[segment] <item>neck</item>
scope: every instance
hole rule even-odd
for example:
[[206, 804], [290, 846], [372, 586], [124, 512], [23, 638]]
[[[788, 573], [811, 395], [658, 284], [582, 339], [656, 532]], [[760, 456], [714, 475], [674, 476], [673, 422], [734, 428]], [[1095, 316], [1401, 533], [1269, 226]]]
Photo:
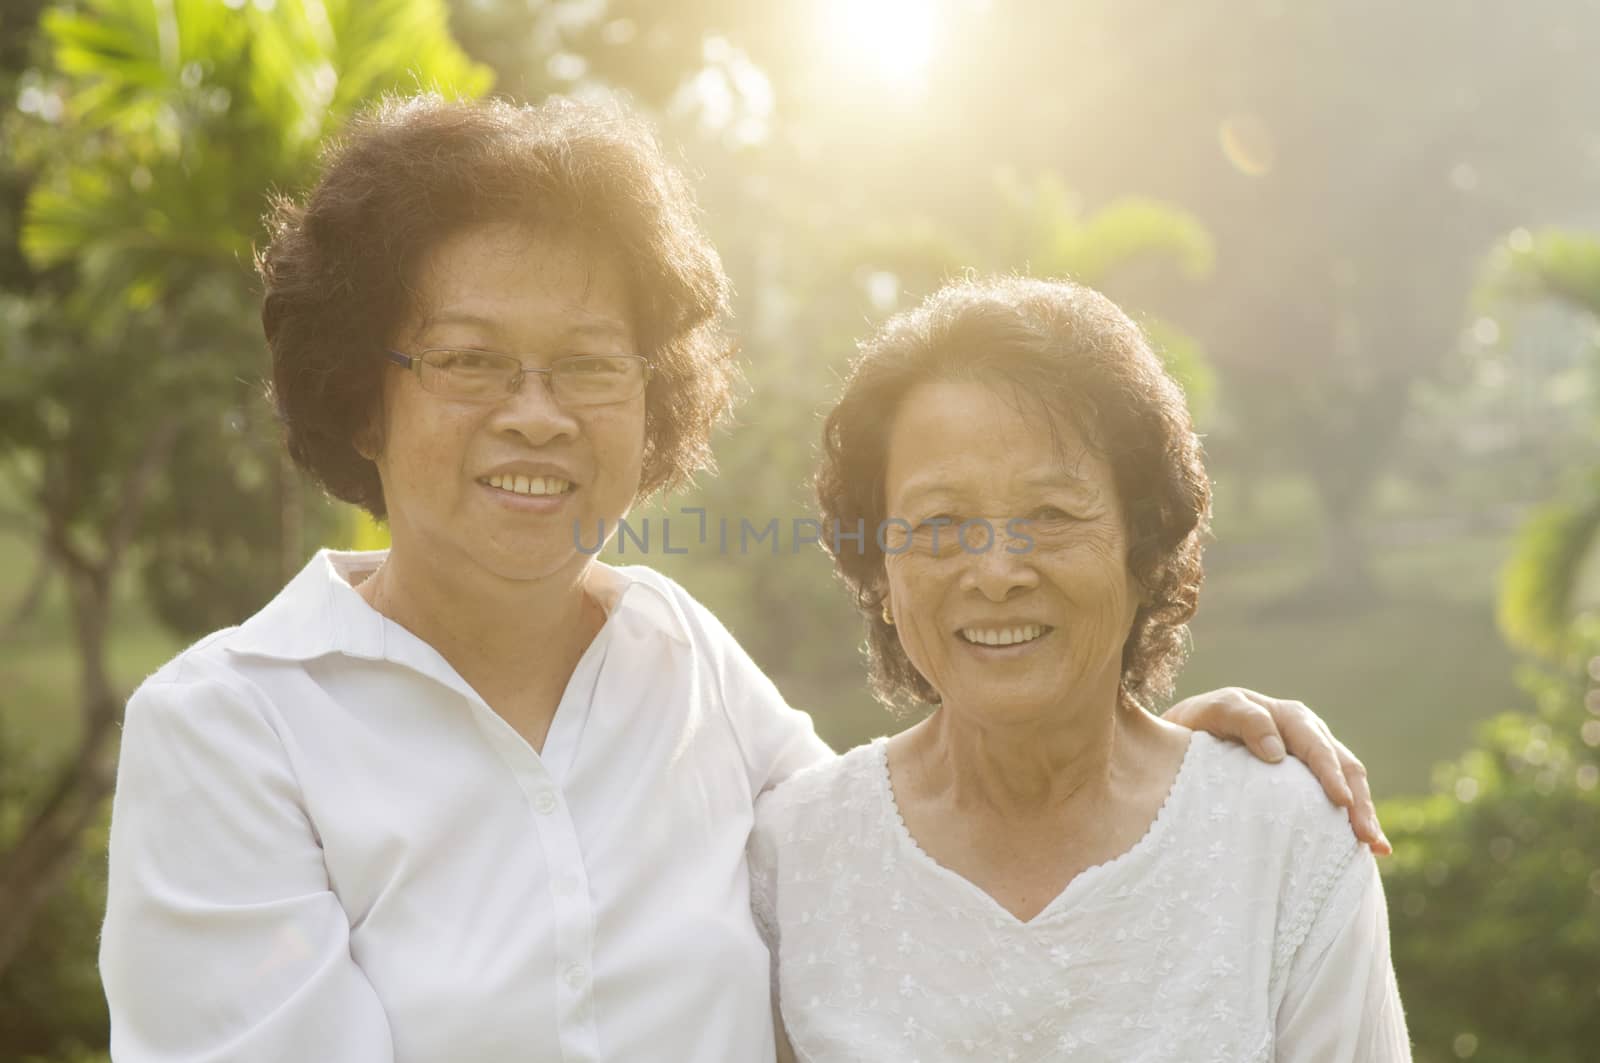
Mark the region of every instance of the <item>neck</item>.
[[373, 608], [428, 643], [485, 696], [509, 683], [529, 683], [526, 669], [577, 659], [603, 621], [604, 612], [585, 590], [593, 561], [535, 580], [508, 580], [478, 568], [466, 573], [419, 563], [404, 549], [392, 549], [380, 568], [357, 589]]
[[1138, 758], [1162, 726], [1140, 708], [1121, 704], [1114, 694], [1088, 704], [1064, 705], [1029, 721], [996, 723], [979, 713], [965, 713], [957, 706], [943, 706], [913, 730], [907, 754], [917, 763], [920, 787], [943, 792], [957, 806], [1018, 817], [1057, 813], [1069, 808], [1092, 809], [1113, 798], [1122, 784], [1139, 772]]

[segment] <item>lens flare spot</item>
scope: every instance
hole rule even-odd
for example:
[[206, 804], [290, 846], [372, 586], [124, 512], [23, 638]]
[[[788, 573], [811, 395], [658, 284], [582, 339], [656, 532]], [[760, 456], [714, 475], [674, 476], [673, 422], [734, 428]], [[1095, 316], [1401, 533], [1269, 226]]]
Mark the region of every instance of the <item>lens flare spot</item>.
[[1219, 143], [1224, 157], [1238, 172], [1251, 177], [1263, 177], [1272, 171], [1276, 162], [1276, 152], [1270, 129], [1258, 116], [1242, 114], [1224, 119], [1219, 126]]

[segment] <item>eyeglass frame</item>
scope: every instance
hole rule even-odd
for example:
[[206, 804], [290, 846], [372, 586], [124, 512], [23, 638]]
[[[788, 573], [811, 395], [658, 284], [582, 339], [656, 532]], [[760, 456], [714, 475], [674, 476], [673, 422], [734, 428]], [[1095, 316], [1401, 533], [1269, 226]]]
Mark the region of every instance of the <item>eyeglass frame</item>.
[[[404, 369], [416, 372], [420, 383], [426, 355], [437, 352], [468, 352], [508, 359], [518, 365], [518, 371], [509, 381], [505, 396], [519, 393], [527, 376], [533, 374], [542, 376], [548, 393], [564, 405], [576, 405], [582, 408], [598, 407], [626, 402], [644, 393], [653, 375], [653, 368], [646, 357], [635, 353], [570, 355], [556, 360], [549, 368], [528, 367], [518, 356], [504, 352], [468, 347], [430, 347], [412, 355], [390, 348], [383, 348], [386, 359]], [[625, 358], [642, 364], [643, 371], [639, 392], [624, 398], [607, 400], [603, 402], [571, 403], [556, 396], [554, 385], [555, 366], [561, 362], [588, 358]], [[490, 396], [480, 400], [475, 400], [461, 396], [449, 396], [463, 401], [504, 401]], [[423, 388], [434, 394], [444, 394], [430, 389]]]

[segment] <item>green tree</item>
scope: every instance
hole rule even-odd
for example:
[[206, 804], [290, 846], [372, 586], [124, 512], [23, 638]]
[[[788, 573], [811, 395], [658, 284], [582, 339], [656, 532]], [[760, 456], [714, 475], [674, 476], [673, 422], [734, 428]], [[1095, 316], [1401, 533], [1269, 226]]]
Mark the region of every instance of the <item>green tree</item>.
[[115, 730], [124, 697], [106, 666], [110, 606], [130, 560], [141, 559], [163, 619], [185, 633], [241, 618], [282, 578], [283, 561], [300, 554], [306, 536], [304, 489], [279, 458], [272, 422], [260, 395], [261, 345], [254, 327], [251, 257], [269, 190], [298, 190], [308, 179], [320, 142], [364, 102], [385, 91], [433, 87], [473, 94], [487, 87], [488, 73], [466, 59], [448, 35], [441, 0], [279, 0], [274, 4], [231, 4], [205, 0], [85, 0], [46, 11], [43, 22], [52, 65], [35, 80], [52, 105], [16, 132], [17, 153], [32, 161], [21, 242], [33, 270], [57, 270], [66, 280], [46, 294], [14, 290], [0, 305], [0, 463], [27, 509], [21, 516], [66, 584], [80, 675], [76, 742], [6, 818], [0, 846], [0, 974], [20, 955], [40, 909], [64, 879], [81, 838], [99, 814], [112, 777]]
[[[1517, 539], [1505, 576], [1499, 608], [1500, 622], [1508, 637], [1522, 648], [1551, 659], [1568, 659], [1600, 637], [1600, 620], [1583, 596], [1585, 571], [1600, 545], [1600, 465], [1590, 463], [1570, 471], [1571, 480], [1559, 498], [1545, 504], [1527, 521]], [[1503, 304], [1552, 300], [1595, 323], [1600, 323], [1600, 237], [1553, 229], [1531, 234], [1521, 230], [1491, 255], [1486, 283], [1490, 299]], [[1592, 377], [1600, 380], [1600, 361], [1590, 349]]]
[[[1585, 562], [1600, 541], [1600, 467], [1581, 468], [1566, 496], [1539, 508], [1526, 520], [1502, 576], [1499, 606], [1501, 628], [1511, 643], [1543, 660], [1523, 672], [1533, 711], [1505, 714], [1482, 727], [1475, 748], [1456, 763], [1440, 766], [1430, 798], [1393, 802], [1385, 812], [1397, 850], [1385, 871], [1394, 928], [1394, 955], [1419, 1061], [1480, 1058], [1501, 1063], [1571, 1063], [1590, 1058], [1600, 1036], [1600, 762], [1600, 625], [1580, 607]], [[1534, 235], [1519, 230], [1491, 255], [1484, 284], [1485, 305], [1498, 308], [1550, 298], [1585, 315], [1600, 313], [1600, 240], [1554, 230]]]
[[1382, 811], [1397, 853], [1384, 867], [1392, 928], [1394, 960], [1419, 1063], [1473, 1058], [1500, 1063], [1580, 1063], [1591, 1058], [1600, 1037], [1600, 803], [1600, 723], [1584, 706], [1600, 707], [1600, 693], [1570, 674], [1528, 676], [1535, 711], [1503, 715], [1481, 728], [1476, 748], [1455, 763], [1440, 767], [1432, 797], [1391, 802]]

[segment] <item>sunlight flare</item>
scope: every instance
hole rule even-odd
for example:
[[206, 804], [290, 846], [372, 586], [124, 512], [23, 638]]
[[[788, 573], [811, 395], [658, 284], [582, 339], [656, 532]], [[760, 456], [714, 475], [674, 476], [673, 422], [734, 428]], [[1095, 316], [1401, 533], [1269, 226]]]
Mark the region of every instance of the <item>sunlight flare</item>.
[[939, 5], [933, 0], [833, 0], [824, 7], [825, 19], [823, 30], [843, 66], [891, 85], [906, 86], [919, 82], [929, 70], [937, 49], [940, 33]]

